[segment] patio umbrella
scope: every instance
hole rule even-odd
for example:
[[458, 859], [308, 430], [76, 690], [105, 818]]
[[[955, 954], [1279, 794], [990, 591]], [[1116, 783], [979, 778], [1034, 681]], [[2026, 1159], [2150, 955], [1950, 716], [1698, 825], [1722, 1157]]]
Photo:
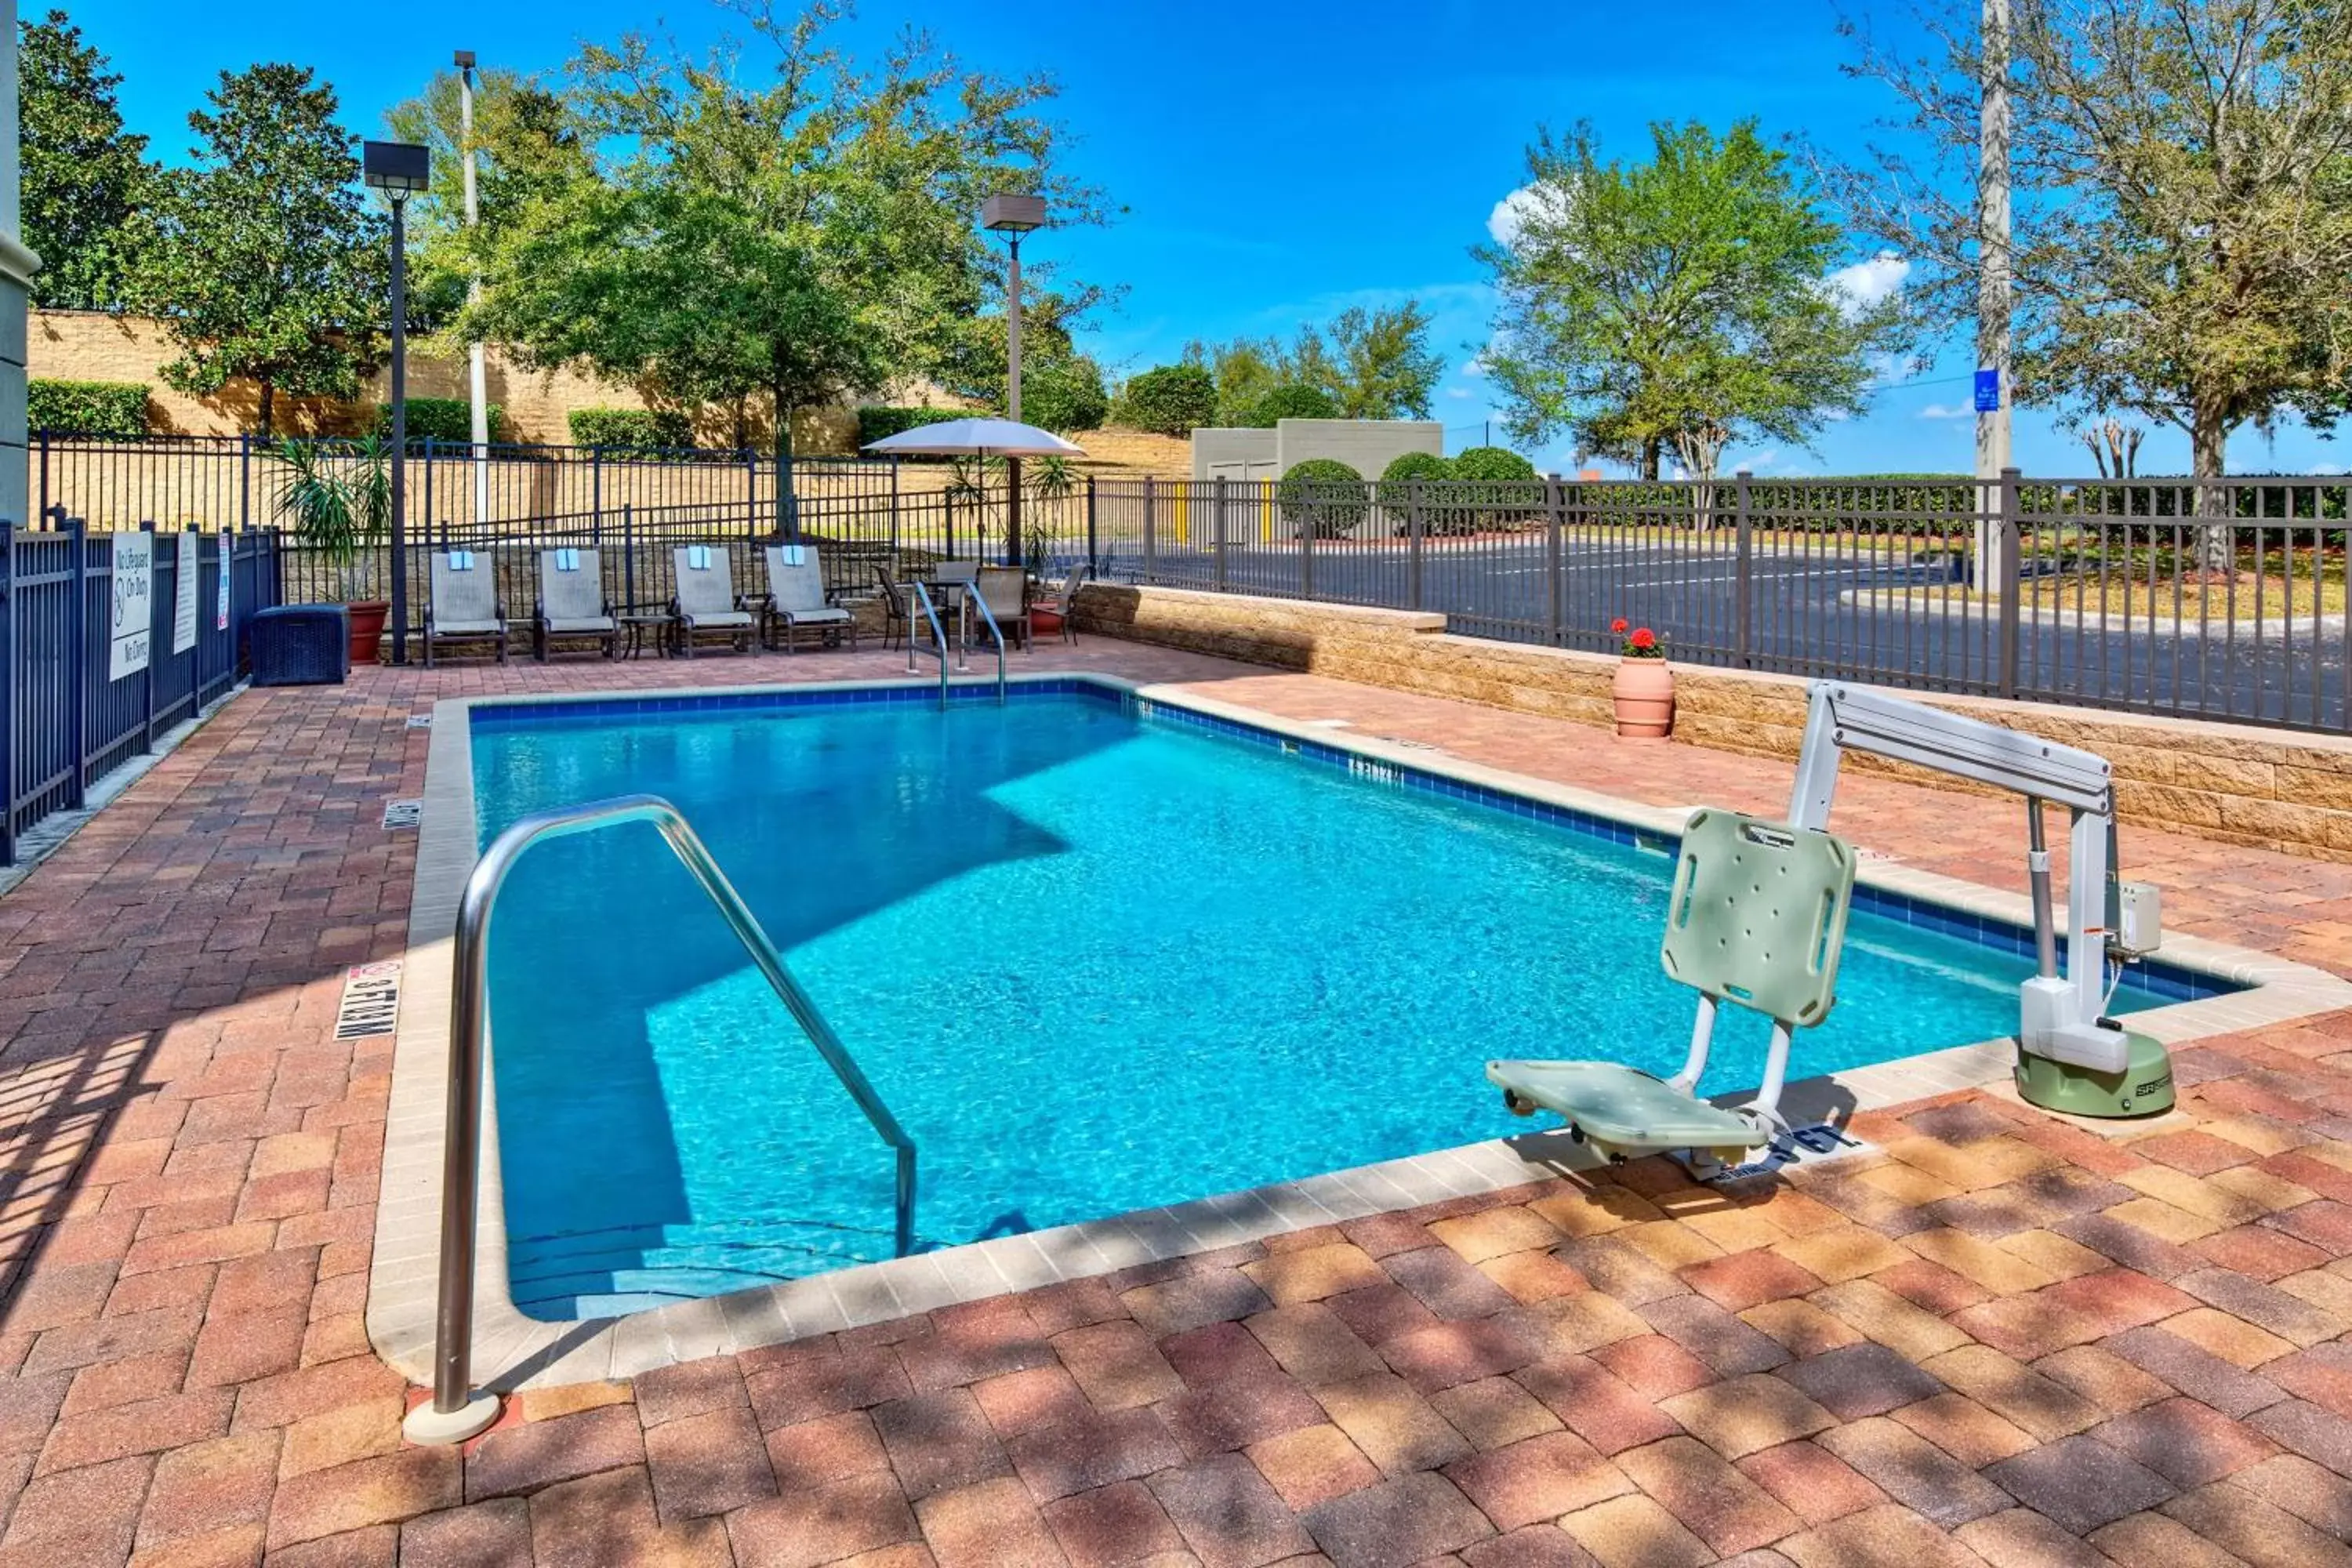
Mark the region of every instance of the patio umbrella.
[[1021, 561], [1021, 514], [1020, 458], [1031, 456], [1084, 456], [1083, 448], [1046, 430], [1015, 421], [994, 418], [965, 418], [921, 426], [864, 445], [863, 451], [895, 456], [1001, 457], [1008, 459], [1009, 495], [1008, 501], [1007, 553], [1011, 564]]

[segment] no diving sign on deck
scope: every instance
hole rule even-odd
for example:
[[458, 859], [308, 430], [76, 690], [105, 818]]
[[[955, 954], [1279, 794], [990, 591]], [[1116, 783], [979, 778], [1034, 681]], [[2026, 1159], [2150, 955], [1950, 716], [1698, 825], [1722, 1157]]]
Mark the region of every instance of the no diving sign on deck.
[[341, 1041], [394, 1034], [396, 1024], [403, 962], [394, 960], [354, 966], [347, 970], [346, 982], [338, 1011], [334, 1038]]

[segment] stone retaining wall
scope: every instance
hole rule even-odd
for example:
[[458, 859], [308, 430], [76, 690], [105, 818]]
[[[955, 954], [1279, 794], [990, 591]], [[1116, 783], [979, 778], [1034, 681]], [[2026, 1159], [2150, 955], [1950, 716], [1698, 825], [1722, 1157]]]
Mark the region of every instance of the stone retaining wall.
[[[1448, 634], [1440, 614], [1369, 609], [1173, 589], [1093, 584], [1081, 595], [1079, 629], [1604, 728], [1614, 724], [1609, 690], [1616, 660], [1609, 656], [1504, 643]], [[2126, 822], [2319, 858], [2352, 861], [2352, 742], [2242, 726], [2120, 714], [2040, 704], [1906, 693], [1985, 720], [2082, 747], [2109, 758], [2115, 769], [2119, 813]], [[1809, 683], [1798, 678], [1685, 666], [1677, 668], [1676, 741], [1719, 750], [1793, 760], [1801, 744]], [[1947, 789], [1970, 788], [1950, 778], [1871, 758], [1855, 758], [1851, 764]]]

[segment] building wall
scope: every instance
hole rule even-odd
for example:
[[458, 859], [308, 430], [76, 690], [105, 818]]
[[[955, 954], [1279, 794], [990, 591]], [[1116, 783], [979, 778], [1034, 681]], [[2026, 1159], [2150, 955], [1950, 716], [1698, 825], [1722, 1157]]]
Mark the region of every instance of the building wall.
[[16, 57], [18, 28], [16, 0], [5, 0], [5, 59], [0, 59], [0, 521], [20, 524], [29, 521], [28, 473], [26, 459], [26, 328], [27, 286], [39, 262], [21, 242], [19, 132]]
[[1277, 464], [1279, 456], [1278, 435], [1272, 429], [1239, 427], [1195, 428], [1191, 437], [1191, 479], [1203, 483], [1220, 477], [1241, 479], [1279, 476], [1279, 468], [1267, 476], [1251, 470]]
[[1283, 419], [1276, 425], [1278, 471], [1285, 472], [1298, 462], [1314, 458], [1333, 458], [1346, 463], [1365, 479], [1378, 480], [1390, 462], [1410, 451], [1443, 456], [1443, 426], [1434, 422], [1403, 421]]

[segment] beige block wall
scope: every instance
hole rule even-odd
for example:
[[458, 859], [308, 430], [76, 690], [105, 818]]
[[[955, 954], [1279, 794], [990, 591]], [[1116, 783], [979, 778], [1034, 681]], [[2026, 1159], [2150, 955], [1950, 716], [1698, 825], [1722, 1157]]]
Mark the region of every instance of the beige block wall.
[[[1081, 595], [1081, 629], [1603, 728], [1614, 725], [1610, 689], [1617, 659], [1610, 656], [1503, 643], [1447, 634], [1443, 615], [1325, 605], [1172, 589], [1093, 584]], [[2118, 815], [2128, 823], [2317, 858], [2352, 861], [2352, 742], [2251, 727], [1905, 692], [1949, 710], [2095, 752], [2114, 765]], [[1677, 666], [1676, 742], [1793, 762], [1801, 746], [1810, 682], [1794, 677]], [[1937, 787], [1986, 793], [1944, 775], [1862, 756], [1853, 765]]]

